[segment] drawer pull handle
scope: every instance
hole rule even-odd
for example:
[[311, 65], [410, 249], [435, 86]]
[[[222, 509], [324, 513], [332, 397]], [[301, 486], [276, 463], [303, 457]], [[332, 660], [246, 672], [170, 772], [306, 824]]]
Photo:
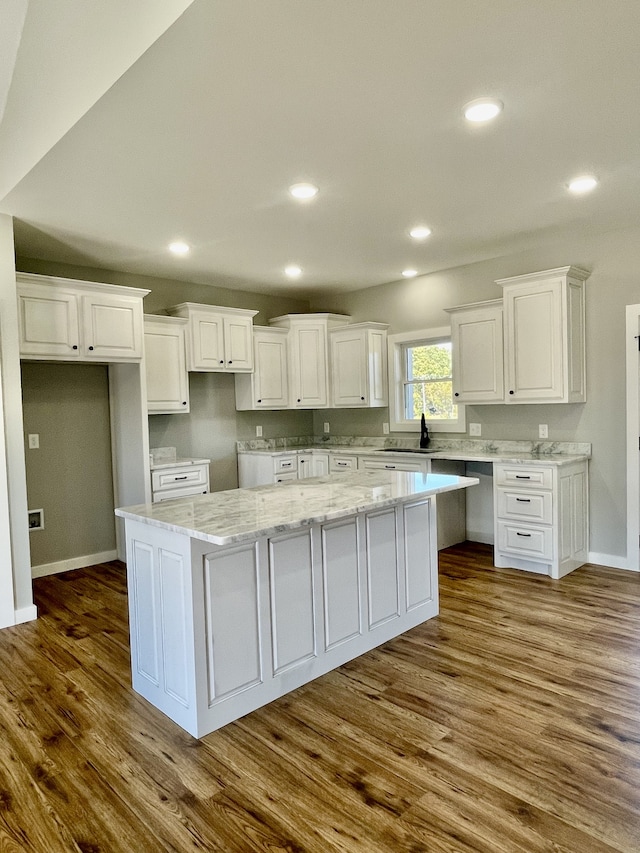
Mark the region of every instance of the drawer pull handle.
[[529, 480], [531, 479], [530, 475], [515, 475], [515, 479]]
[[532, 534], [528, 533], [525, 533], [517, 532], [516, 535], [520, 537], [528, 538], [532, 538], [531, 537]]
[[292, 464], [291, 462], [285, 462], [287, 463], [282, 463], [281, 466], [283, 468], [289, 468], [293, 465]]
[[345, 467], [347, 464], [348, 463], [341, 461], [336, 462], [337, 466]]
[[516, 498], [516, 501], [519, 502], [523, 502], [530, 503], [531, 501], [531, 499]]
[[386, 466], [385, 464], [385, 469], [395, 469], [396, 467], [395, 465], [391, 465], [387, 464]]
[[182, 480], [186, 480], [187, 479], [187, 475], [183, 475], [185, 476], [175, 476], [174, 479], [176, 481]]

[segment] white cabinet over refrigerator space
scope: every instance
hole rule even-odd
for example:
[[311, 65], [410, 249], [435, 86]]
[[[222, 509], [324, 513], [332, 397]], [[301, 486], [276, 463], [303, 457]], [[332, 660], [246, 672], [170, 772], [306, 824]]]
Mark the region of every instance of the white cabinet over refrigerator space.
[[20, 357], [33, 360], [91, 361], [109, 363], [141, 361], [143, 356], [143, 298], [149, 290], [30, 274], [18, 273], [16, 277], [19, 313]]

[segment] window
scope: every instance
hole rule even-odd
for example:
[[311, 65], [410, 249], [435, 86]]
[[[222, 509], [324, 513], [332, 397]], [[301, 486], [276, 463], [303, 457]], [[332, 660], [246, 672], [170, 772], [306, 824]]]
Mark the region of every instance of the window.
[[456, 405], [453, 400], [451, 366], [451, 335], [448, 327], [389, 336], [389, 378], [391, 431], [419, 431], [421, 415], [424, 411], [427, 426], [434, 431], [465, 432], [464, 406]]

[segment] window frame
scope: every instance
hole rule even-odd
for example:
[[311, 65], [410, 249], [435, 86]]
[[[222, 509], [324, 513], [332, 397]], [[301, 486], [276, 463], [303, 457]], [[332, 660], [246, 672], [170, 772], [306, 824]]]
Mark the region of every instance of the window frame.
[[[430, 344], [445, 341], [451, 342], [451, 327], [440, 327], [388, 335], [388, 367], [390, 432], [415, 432], [420, 430], [420, 419], [404, 419], [404, 384], [406, 379], [403, 355], [405, 347], [410, 344]], [[427, 420], [428, 429], [433, 432], [451, 432], [462, 433], [466, 432], [466, 414], [464, 405], [456, 402], [458, 414], [456, 419]]]

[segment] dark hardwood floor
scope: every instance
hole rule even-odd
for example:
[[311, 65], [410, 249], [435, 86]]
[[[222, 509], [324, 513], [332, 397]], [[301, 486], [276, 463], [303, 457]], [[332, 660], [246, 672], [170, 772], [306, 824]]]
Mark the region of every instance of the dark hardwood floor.
[[441, 616], [198, 742], [137, 696], [130, 688], [125, 575], [120, 563], [107, 564], [34, 581], [40, 620], [0, 632], [0, 853], [140, 853], [166, 851], [341, 853], [628, 853], [640, 852], [640, 576], [588, 565], [560, 581], [492, 567], [490, 549], [466, 545], [440, 553]]

